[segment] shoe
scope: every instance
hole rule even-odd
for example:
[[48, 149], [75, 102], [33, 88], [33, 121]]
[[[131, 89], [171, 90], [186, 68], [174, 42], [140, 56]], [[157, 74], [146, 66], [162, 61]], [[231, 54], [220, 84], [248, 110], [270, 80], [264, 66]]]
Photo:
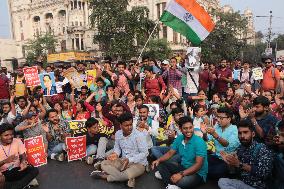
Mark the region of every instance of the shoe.
[[135, 178], [132, 178], [128, 180], [127, 185], [128, 187], [133, 188], [135, 187]]
[[101, 164], [103, 160], [104, 159], [97, 159], [96, 163], [94, 165], [95, 170], [101, 170]]
[[36, 187], [34, 186], [39, 186], [39, 184], [36, 178], [35, 178], [27, 185], [31, 186]]
[[155, 177], [160, 180], [162, 180], [162, 177], [159, 171], [156, 171], [155, 173]]
[[94, 158], [92, 156], [88, 156], [86, 159], [86, 163], [89, 165], [92, 165], [94, 161]]
[[55, 157], [55, 161], [56, 160], [61, 162], [64, 161], [65, 158], [63, 153], [62, 153], [55, 155], [54, 159]]
[[106, 177], [108, 175], [104, 172], [102, 171], [98, 171], [96, 170], [92, 172], [91, 172], [90, 176], [93, 178], [98, 179], [102, 179]]
[[168, 189], [181, 189], [181, 188], [175, 185], [173, 185], [167, 184], [169, 185], [165, 188]]

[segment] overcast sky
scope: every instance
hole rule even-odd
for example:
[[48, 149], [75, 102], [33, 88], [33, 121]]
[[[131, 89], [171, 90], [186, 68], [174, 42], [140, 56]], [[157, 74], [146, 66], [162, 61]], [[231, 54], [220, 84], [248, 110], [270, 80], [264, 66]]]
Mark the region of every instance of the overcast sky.
[[[273, 16], [274, 16], [273, 20], [272, 29], [273, 33], [279, 34], [280, 33], [284, 34], [284, 10], [283, 12], [284, 4], [284, 0], [221, 0], [221, 4], [224, 5], [228, 4], [232, 6], [235, 10], [239, 10], [242, 12], [247, 8], [251, 9], [253, 12], [255, 17], [256, 16], [269, 16], [269, 10], [273, 11]], [[10, 28], [8, 10], [7, 1], [9, 0], [0, 0], [0, 38], [9, 38], [10, 36]], [[255, 23], [255, 30], [257, 31], [261, 31], [265, 34], [267, 33], [269, 24], [269, 18], [258, 18], [254, 17]]]

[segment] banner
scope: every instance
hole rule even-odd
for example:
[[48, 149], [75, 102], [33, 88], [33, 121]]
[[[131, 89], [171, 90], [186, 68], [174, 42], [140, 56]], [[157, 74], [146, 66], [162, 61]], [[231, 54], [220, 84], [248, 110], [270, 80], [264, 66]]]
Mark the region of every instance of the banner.
[[52, 96], [57, 94], [56, 87], [54, 72], [49, 72], [51, 73], [47, 73], [39, 74], [41, 85], [42, 88], [44, 92], [44, 96]]
[[77, 160], [82, 159], [85, 157], [86, 157], [86, 135], [82, 136], [76, 137], [66, 137], [67, 154], [68, 158], [68, 162]]
[[257, 67], [259, 68], [253, 68], [252, 71], [252, 76], [254, 79], [255, 80], [259, 80], [263, 79], [263, 71], [261, 67]]
[[43, 137], [41, 136], [36, 136], [38, 137], [29, 138], [24, 140], [25, 147], [27, 151], [27, 160], [29, 163], [30, 164], [36, 167], [38, 167], [47, 164], [47, 158], [43, 141]]
[[79, 120], [73, 120], [68, 122], [69, 124], [69, 128], [71, 129], [71, 133], [73, 137], [85, 135], [87, 131], [87, 128], [85, 126], [85, 121]]
[[34, 67], [24, 67], [23, 69], [24, 75], [26, 82], [27, 87], [37, 86], [40, 85], [40, 78], [39, 78], [37, 66], [32, 66]]
[[96, 70], [88, 70], [86, 71], [87, 77], [87, 85], [89, 89], [90, 87], [93, 82], [93, 81], [96, 77]]

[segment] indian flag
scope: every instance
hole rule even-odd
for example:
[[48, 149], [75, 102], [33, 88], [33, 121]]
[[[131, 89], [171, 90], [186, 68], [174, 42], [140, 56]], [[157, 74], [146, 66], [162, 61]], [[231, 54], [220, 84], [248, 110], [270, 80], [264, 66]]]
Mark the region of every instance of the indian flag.
[[185, 36], [188, 40], [192, 42], [192, 44], [197, 45], [201, 43], [209, 34], [213, 30], [215, 25], [210, 16], [195, 0], [170, 0], [160, 19], [161, 22], [170, 27], [177, 32], [178, 32]]

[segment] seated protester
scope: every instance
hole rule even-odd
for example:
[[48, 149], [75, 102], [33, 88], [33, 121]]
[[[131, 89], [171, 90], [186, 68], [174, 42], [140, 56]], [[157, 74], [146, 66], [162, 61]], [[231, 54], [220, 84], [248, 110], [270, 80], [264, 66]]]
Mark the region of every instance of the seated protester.
[[95, 178], [100, 178], [105, 179], [109, 182], [120, 181], [128, 181], [128, 187], [135, 187], [135, 178], [141, 176], [145, 172], [145, 168], [148, 164], [147, 160], [148, 152], [147, 143], [144, 135], [133, 128], [133, 118], [131, 113], [128, 112], [123, 114], [119, 117], [119, 121], [121, 125], [121, 130], [117, 131], [115, 135], [115, 143], [113, 153], [106, 158], [108, 159], [101, 163], [101, 169], [104, 171], [102, 172], [95, 171], [90, 174]]
[[190, 106], [189, 109], [190, 116], [193, 120], [194, 130], [195, 135], [202, 137], [203, 137], [203, 134], [201, 130], [201, 126], [204, 125], [202, 124], [209, 125], [209, 119], [207, 115], [206, 116], [206, 111], [203, 106], [197, 105], [195, 105], [192, 110]]
[[71, 136], [70, 133], [70, 129], [68, 123], [62, 120], [60, 120], [59, 116], [56, 110], [55, 109], [51, 109], [47, 111], [48, 127], [47, 137], [48, 143], [48, 157], [60, 161], [64, 161], [65, 156], [64, 154], [66, 150], [65, 139], [66, 137]]
[[72, 111], [73, 113], [72, 109], [70, 101], [69, 101], [66, 99], [64, 99], [62, 103], [62, 107], [61, 114], [63, 120], [67, 120], [68, 121], [72, 120]]
[[87, 149], [86, 153], [87, 155], [86, 160], [87, 164], [93, 164], [94, 159], [92, 156], [96, 154], [97, 149], [99, 140], [101, 135], [99, 133], [99, 121], [92, 117], [86, 121], [85, 125], [87, 129], [86, 138], [86, 143]]
[[[205, 183], [207, 175], [208, 169], [206, 144], [203, 139], [199, 137], [194, 134], [194, 127], [192, 121], [189, 117], [183, 117], [179, 119], [179, 123], [182, 134], [176, 138], [169, 151], [164, 155], [152, 163], [152, 168], [155, 168], [156, 166], [160, 174], [165, 185], [167, 185], [167, 189], [178, 189], [182, 188], [185, 189], [189, 187], [193, 188], [200, 184]], [[181, 164], [178, 164], [174, 161], [169, 159], [178, 153], [181, 157]]]
[[139, 131], [145, 134], [147, 141], [148, 146], [149, 150], [154, 145], [156, 145], [156, 138], [158, 135], [159, 123], [151, 118], [149, 115], [149, 107], [145, 105], [141, 105], [139, 108], [139, 117], [138, 119], [134, 119], [133, 123], [133, 127]]
[[91, 115], [89, 111], [87, 111], [87, 109], [85, 105], [83, 100], [77, 101], [76, 103], [74, 96], [74, 92], [75, 88], [72, 88], [71, 98], [70, 96], [70, 98], [73, 110], [73, 116], [72, 116], [74, 120], [86, 120], [91, 117]]
[[265, 142], [268, 144], [272, 142], [272, 138], [275, 133], [275, 125], [277, 124], [278, 120], [277, 118], [270, 113], [269, 108], [270, 103], [268, 99], [269, 98], [267, 98], [263, 96], [258, 96], [253, 100], [253, 104], [254, 108], [249, 111], [244, 112], [240, 112], [240, 118], [243, 119], [247, 117], [249, 117], [253, 123], [256, 135], [256, 140], [259, 142]]
[[204, 90], [199, 90], [197, 94], [197, 96], [189, 96], [188, 99], [191, 104], [193, 104], [193, 106], [198, 105], [203, 106], [207, 111], [209, 104], [209, 100], [208, 102], [206, 94]]
[[81, 88], [81, 92], [80, 90], [79, 94], [76, 99], [78, 101], [82, 101], [80, 100], [84, 101], [88, 96], [88, 90], [89, 90], [87, 86], [82, 86]]
[[177, 89], [176, 89], [171, 86], [170, 85], [169, 91], [165, 91], [165, 92], [163, 95], [165, 96], [161, 97], [163, 105], [166, 107], [167, 112], [168, 112], [172, 109], [170, 109], [170, 104], [174, 102], [179, 102], [180, 104], [181, 98], [180, 94], [179, 94]]
[[106, 93], [106, 87], [110, 85], [110, 81], [104, 77], [102, 76], [96, 79], [96, 84], [95, 86], [93, 82], [90, 87], [90, 91], [96, 94], [95, 96], [95, 100], [98, 101], [102, 100], [102, 98], [105, 98], [107, 94]]
[[43, 138], [43, 141], [47, 152], [47, 150], [48, 144], [46, 136], [46, 134], [48, 131], [48, 129], [46, 125], [42, 125], [42, 124], [37, 115], [32, 112], [30, 112], [24, 117], [25, 119], [24, 121], [15, 127], [15, 132], [22, 132], [25, 139], [33, 137], [40, 136], [40, 134]]
[[[31, 100], [32, 101], [28, 100], [28, 103], [25, 109], [23, 110], [22, 115], [24, 118], [30, 111], [31, 113], [31, 109], [35, 110], [35, 112], [33, 113], [37, 114], [39, 119], [43, 120], [45, 117], [46, 112], [45, 108], [42, 103], [42, 100], [38, 100], [35, 98], [36, 99], [31, 98]], [[35, 102], [36, 103], [32, 103], [31, 101]]]
[[23, 188], [29, 185], [29, 184], [34, 185], [39, 185], [35, 179], [38, 174], [38, 169], [28, 165], [27, 161], [26, 150], [24, 145], [20, 139], [14, 138], [13, 126], [9, 124], [5, 123], [0, 125], [0, 139], [1, 143], [0, 158], [0, 172], [4, 175], [5, 179], [5, 188]]
[[225, 178], [221, 178], [218, 182], [219, 187], [222, 189], [250, 189], [254, 188], [259, 189], [266, 189], [266, 182], [272, 171], [273, 153], [264, 145], [266, 144], [259, 143], [254, 140], [255, 133], [253, 124], [250, 119], [246, 119], [239, 122], [238, 127], [238, 135], [241, 145], [237, 150], [236, 154], [221, 152], [221, 154], [225, 162], [230, 166], [236, 168], [240, 173], [240, 180], [234, 179]]
[[136, 106], [135, 99], [135, 95], [134, 91], [129, 91], [127, 95], [127, 98], [125, 103], [126, 103], [129, 108], [131, 113], [133, 114], [131, 115], [136, 115], [133, 113], [135, 113], [134, 111]]
[[114, 86], [112, 85], [108, 85], [106, 88], [106, 96], [101, 100], [107, 102], [111, 102], [115, 99], [114, 94]]
[[21, 122], [23, 118], [23, 113], [26, 108], [28, 103], [27, 102], [26, 98], [23, 96], [19, 96], [21, 97], [17, 97], [17, 103], [15, 107], [16, 109], [16, 120], [18, 120], [18, 122]]
[[16, 117], [16, 112], [15, 105], [14, 101], [15, 97], [14, 95], [10, 97], [10, 103], [8, 102], [4, 102], [2, 105], [2, 115], [0, 115], [0, 125], [4, 123], [7, 123], [12, 124]]
[[144, 99], [142, 95], [138, 94], [139, 95], [135, 95], [135, 106], [133, 112], [134, 110], [134, 119], [138, 119], [139, 115], [139, 106], [143, 105], [144, 103]]
[[209, 125], [207, 126], [212, 127], [214, 127], [217, 122], [218, 122], [218, 117], [217, 119], [218, 115], [217, 116], [218, 112], [219, 107], [220, 108], [219, 104], [211, 104], [209, 111], [210, 112], [209, 115]]
[[236, 126], [231, 124], [232, 116], [233, 116], [231, 110], [225, 107], [218, 109], [218, 123], [213, 127], [208, 127], [204, 130], [202, 127], [202, 131], [204, 134], [204, 138], [210, 141], [208, 142], [213, 141], [215, 148], [216, 152], [209, 155], [208, 158], [208, 176], [213, 178], [217, 178], [224, 177], [228, 172], [228, 167], [224, 160], [222, 158], [220, 154], [221, 151], [226, 151], [224, 152], [230, 153], [234, 152], [240, 144], [238, 137], [238, 131]]

